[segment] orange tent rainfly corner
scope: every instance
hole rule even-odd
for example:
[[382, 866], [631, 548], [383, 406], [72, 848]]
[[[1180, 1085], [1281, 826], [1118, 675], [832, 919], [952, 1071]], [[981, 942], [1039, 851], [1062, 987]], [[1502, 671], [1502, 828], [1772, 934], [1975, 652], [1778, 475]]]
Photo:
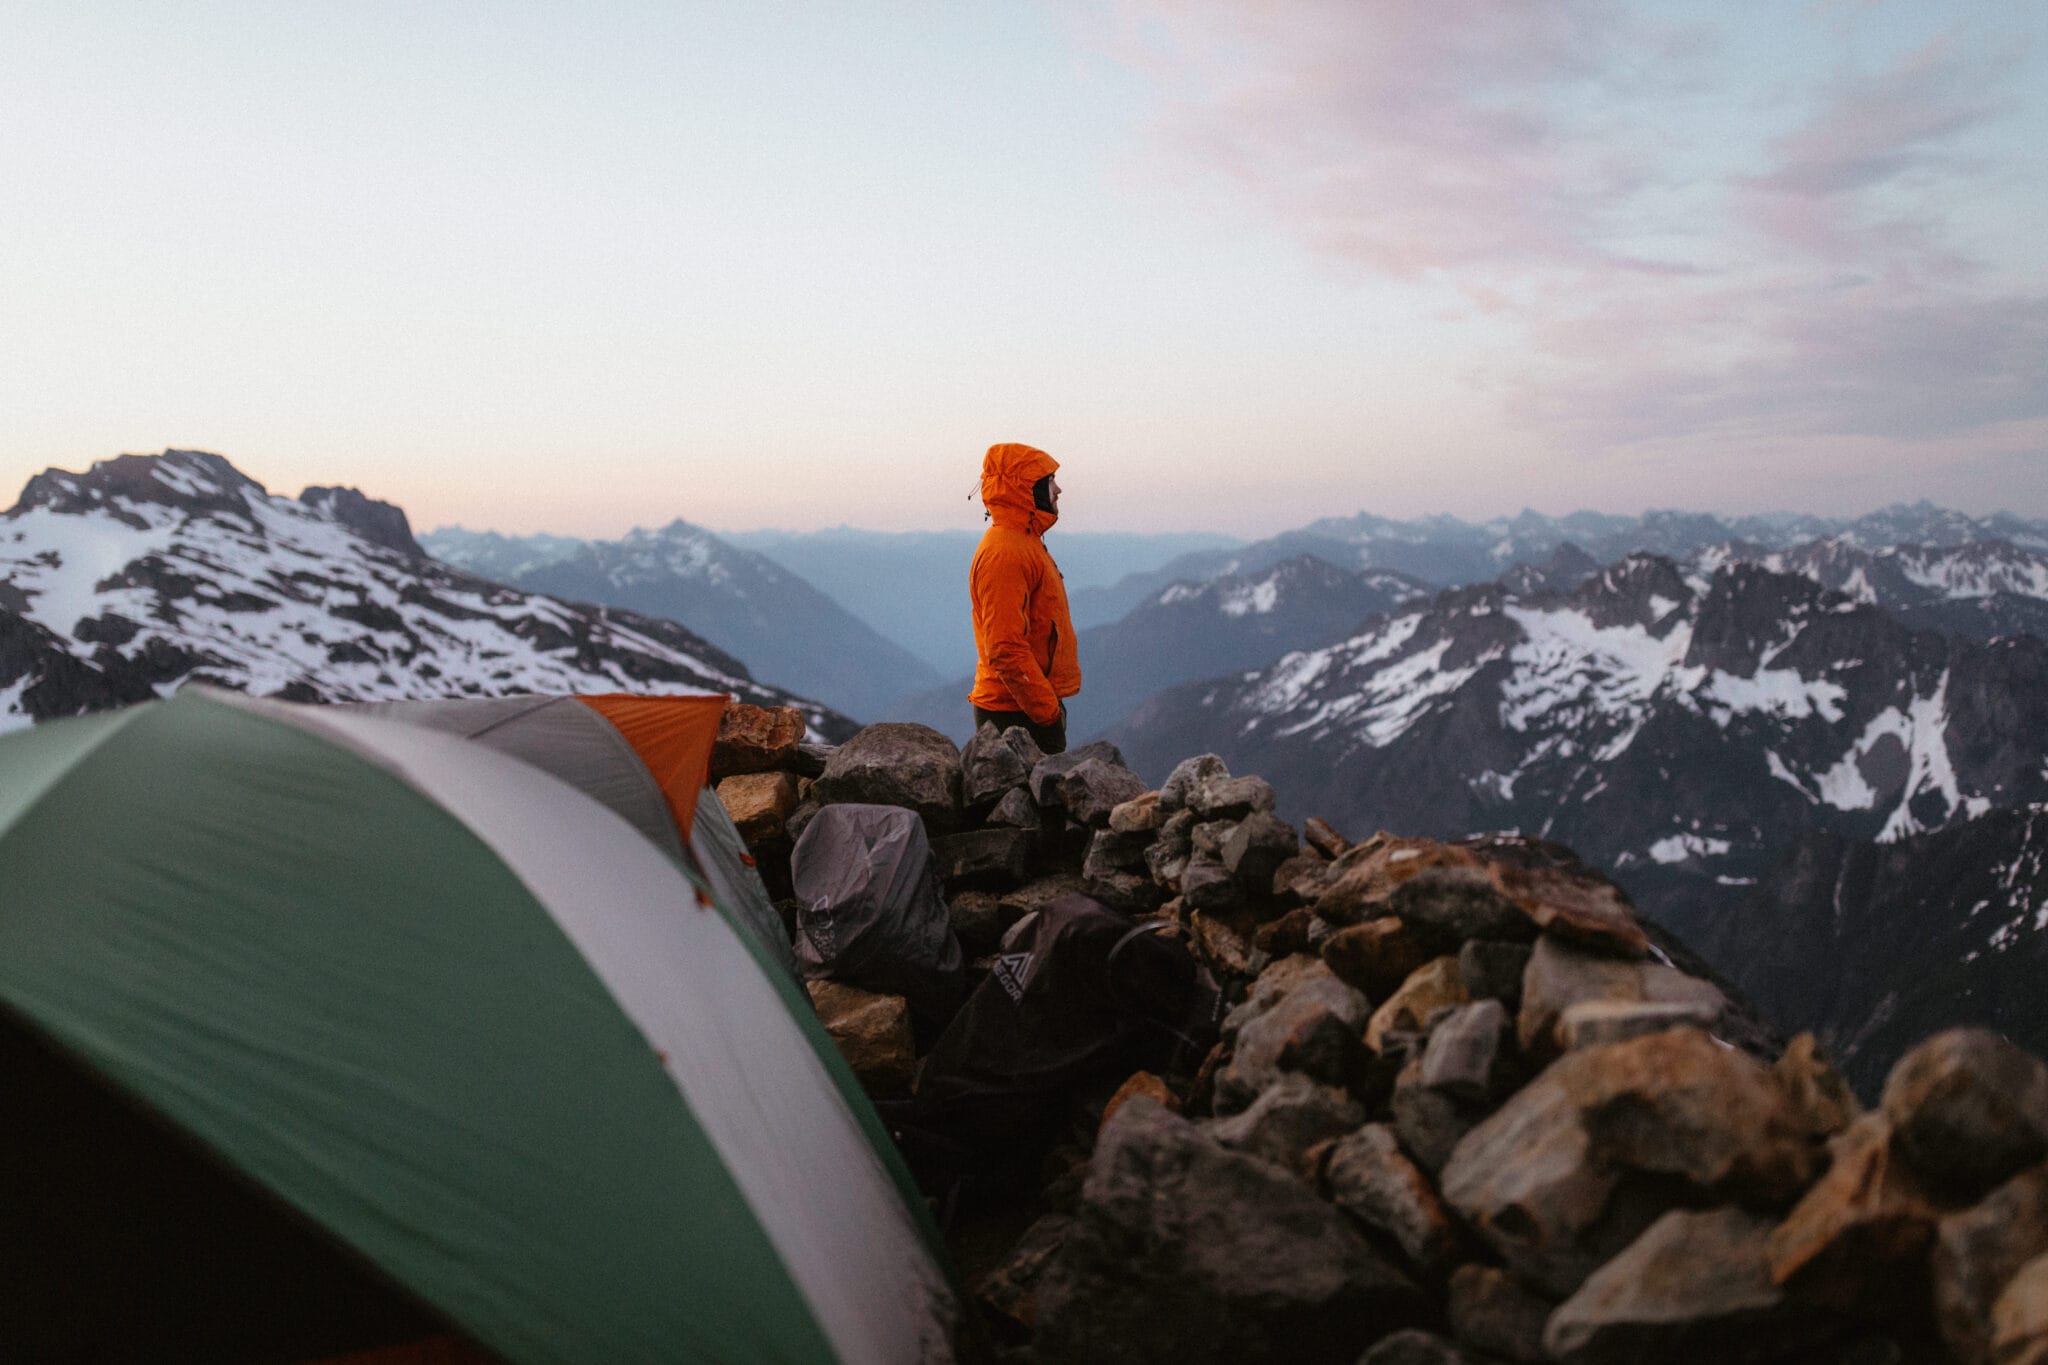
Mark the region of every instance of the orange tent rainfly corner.
[[728, 700], [725, 696], [653, 696], [620, 693], [577, 696], [577, 700], [595, 710], [627, 740], [660, 787], [677, 827], [686, 843], [690, 838], [698, 794], [708, 782], [712, 752]]

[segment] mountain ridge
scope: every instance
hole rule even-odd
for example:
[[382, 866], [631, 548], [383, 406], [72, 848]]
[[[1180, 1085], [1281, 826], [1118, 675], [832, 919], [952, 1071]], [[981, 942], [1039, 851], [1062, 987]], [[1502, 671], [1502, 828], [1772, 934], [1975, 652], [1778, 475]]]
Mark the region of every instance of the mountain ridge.
[[797, 706], [823, 737], [844, 736], [853, 728], [842, 714], [783, 689], [755, 681], [745, 664], [675, 622], [617, 609], [594, 609], [488, 582], [400, 547], [411, 538], [402, 511], [352, 491], [315, 488], [307, 501], [272, 494], [217, 454], [171, 449], [160, 455], [122, 455], [80, 473], [52, 470], [33, 477], [0, 526], [0, 726], [163, 694], [188, 678], [290, 699], [329, 700], [574, 691], [724, 692], [764, 704]]

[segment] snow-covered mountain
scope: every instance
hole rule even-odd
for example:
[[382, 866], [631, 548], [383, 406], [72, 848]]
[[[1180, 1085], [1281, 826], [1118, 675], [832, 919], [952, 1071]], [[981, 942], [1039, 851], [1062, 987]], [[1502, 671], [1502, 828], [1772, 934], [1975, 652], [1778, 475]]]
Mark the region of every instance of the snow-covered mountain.
[[1663, 510], [1632, 517], [1581, 511], [1554, 518], [1527, 510], [1513, 517], [1471, 523], [1448, 515], [1400, 520], [1365, 513], [1321, 520], [1248, 545], [1181, 556], [1155, 571], [1130, 577], [1110, 587], [1074, 594], [1077, 626], [1112, 620], [1175, 580], [1200, 580], [1225, 574], [1254, 574], [1282, 560], [1306, 553], [1345, 568], [1394, 570], [1439, 586], [1461, 586], [1495, 579], [1519, 565], [1541, 565], [1566, 546], [1602, 565], [1634, 553], [1654, 553], [1685, 562], [1715, 547], [1738, 547], [1749, 558], [1829, 539], [1864, 551], [1911, 545], [1951, 548], [2002, 540], [2018, 550], [2048, 553], [2048, 525], [2003, 514], [1974, 518], [1924, 502], [1887, 508], [1855, 519], [1781, 513], [1724, 518], [1708, 514]]
[[1519, 595], [1499, 583], [1457, 590], [1375, 620], [1342, 643], [1289, 655], [1267, 669], [1185, 685], [1154, 697], [1110, 734], [1137, 768], [1154, 779], [1183, 754], [1209, 748], [1239, 770], [1266, 774], [1300, 814], [1319, 814], [1355, 835], [1383, 828], [1432, 834], [1511, 828], [1558, 839], [1612, 869], [1682, 934], [1761, 875], [1799, 832], [1819, 828], [1851, 839], [1892, 840], [2048, 797], [2048, 642], [2025, 636], [1981, 643], [1910, 630], [1886, 613], [1798, 576], [1739, 562], [1690, 579], [1669, 559], [1639, 555], [1609, 567], [1569, 594]]
[[1844, 535], [1809, 542], [1788, 550], [1769, 552], [1738, 544], [1712, 546], [1692, 557], [1692, 566], [1703, 572], [1737, 560], [1755, 563], [1776, 571], [1797, 573], [1860, 601], [1881, 607], [1908, 625], [1984, 640], [2002, 635], [2029, 634], [2048, 639], [2048, 552], [2026, 549], [2005, 540], [1976, 541], [1953, 545], [1914, 543], [1869, 548]]
[[[1291, 650], [1339, 639], [1365, 619], [1432, 593], [1427, 586], [1395, 572], [1350, 572], [1308, 555], [1271, 565], [1256, 575], [1228, 575], [1204, 581], [1169, 584], [1116, 623], [1080, 630], [1077, 643], [1084, 673], [1083, 691], [1068, 701], [1070, 739], [1078, 743], [1101, 733], [1158, 690], [1226, 670], [1261, 667]], [[971, 734], [970, 712], [964, 700], [973, 679], [966, 675], [904, 703], [904, 718], [919, 720], [963, 741]]]
[[428, 553], [475, 574], [569, 600], [595, 602], [681, 621], [781, 683], [864, 720], [889, 719], [888, 705], [905, 691], [937, 682], [937, 670], [859, 620], [825, 593], [767, 557], [679, 519], [659, 529], [636, 529], [617, 541], [584, 540], [555, 536], [511, 537], [447, 527], [420, 538]]
[[296, 699], [352, 700], [628, 690], [662, 693], [729, 692], [759, 704], [799, 705], [817, 734], [835, 739], [851, 732], [850, 722], [829, 708], [753, 680], [745, 665], [677, 623], [631, 612], [579, 606], [476, 578], [422, 556], [399, 509], [346, 489], [311, 489], [299, 500], [271, 494], [216, 454], [170, 451], [102, 461], [83, 474], [53, 470], [32, 478], [16, 506], [0, 516], [0, 728], [168, 693], [187, 678]]

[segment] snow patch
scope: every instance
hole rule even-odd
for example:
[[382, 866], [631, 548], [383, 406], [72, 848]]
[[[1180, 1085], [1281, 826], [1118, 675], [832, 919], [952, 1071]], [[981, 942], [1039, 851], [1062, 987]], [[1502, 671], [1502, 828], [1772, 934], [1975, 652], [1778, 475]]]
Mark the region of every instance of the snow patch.
[[1604, 628], [1595, 625], [1588, 614], [1579, 610], [1535, 610], [1509, 604], [1504, 611], [1521, 629], [1525, 639], [1508, 654], [1515, 668], [1503, 686], [1499, 719], [1509, 729], [1526, 732], [1534, 723], [1561, 711], [1590, 709], [1639, 724], [1645, 705], [1669, 680], [1691, 645], [1691, 622], [1680, 622], [1660, 639], [1638, 624]]
[[1911, 812], [1912, 801], [1924, 791], [1938, 792], [1945, 806], [1944, 818], [1966, 808], [1946, 745], [1947, 733], [1946, 694], [1950, 674], [1945, 670], [1932, 695], [1913, 699], [1907, 710], [1910, 770], [1898, 803], [1877, 837], [1879, 842], [1892, 842], [1928, 828]]
[[1700, 857], [1709, 857], [1727, 853], [1731, 847], [1730, 841], [1687, 833], [1673, 835], [1657, 840], [1647, 849], [1650, 859], [1660, 864], [1674, 864]]
[[1807, 679], [1794, 670], [1760, 669], [1748, 679], [1716, 669], [1693, 692], [1704, 705], [1703, 710], [1724, 730], [1736, 715], [1762, 713], [1787, 721], [1817, 716], [1831, 723], [1840, 722], [1847, 689], [1828, 679]]
[[1810, 801], [1816, 799], [1814, 794], [1809, 788], [1806, 781], [1794, 774], [1775, 751], [1766, 750], [1767, 768], [1771, 776], [1790, 785]]
[[1279, 589], [1277, 578], [1270, 577], [1254, 585], [1233, 589], [1224, 595], [1218, 607], [1224, 614], [1234, 618], [1252, 614], [1266, 614], [1273, 610], [1278, 601]]

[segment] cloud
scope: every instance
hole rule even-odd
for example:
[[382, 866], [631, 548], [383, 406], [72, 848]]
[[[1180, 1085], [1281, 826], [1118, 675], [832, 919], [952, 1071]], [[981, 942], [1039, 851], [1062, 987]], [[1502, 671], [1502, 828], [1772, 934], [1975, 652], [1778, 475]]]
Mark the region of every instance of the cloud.
[[1311, 249], [1374, 274], [1459, 293], [1477, 311], [1516, 321], [1521, 344], [1476, 359], [1471, 377], [1528, 436], [1592, 456], [1648, 442], [1713, 459], [1716, 443], [1851, 439], [1946, 458], [1966, 452], [1970, 438], [2048, 417], [2048, 286], [2037, 263], [1987, 260], [1963, 214], [1989, 203], [2018, 218], [1989, 145], [2015, 114], [2041, 121], [2019, 98], [2026, 50], [1957, 28], [1897, 42], [1897, 10], [1770, 11], [1783, 33], [1713, 32], [1646, 20], [1646, 9], [1594, 0], [1270, 4], [1254, 0], [1134, 1], [1119, 8], [1118, 49], [1156, 81], [1156, 136], [1174, 155], [1217, 172]]
[[1155, 78], [1161, 94], [1155, 134], [1177, 155], [1204, 164], [1265, 205], [1316, 249], [1393, 276], [1410, 279], [1432, 269], [1521, 273], [1539, 267], [1610, 268], [1632, 264], [1632, 257], [1605, 244], [1611, 207], [1656, 178], [1649, 152], [1587, 131], [1605, 120], [1601, 102], [1628, 88], [1622, 52], [1678, 50], [1680, 35], [1650, 31], [1609, 0], [1568, 0], [1532, 5], [1515, 0], [1336, 0], [1288, 5], [1164, 0], [1120, 6], [1117, 52]]

